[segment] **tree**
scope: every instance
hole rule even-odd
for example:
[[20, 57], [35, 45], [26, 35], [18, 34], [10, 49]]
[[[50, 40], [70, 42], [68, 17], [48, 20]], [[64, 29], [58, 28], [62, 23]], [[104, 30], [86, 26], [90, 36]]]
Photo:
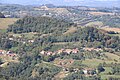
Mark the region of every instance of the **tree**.
[[3, 63], [1, 57], [0, 60], [0, 64], [2, 64]]
[[0, 18], [5, 18], [5, 17], [0, 11]]
[[98, 68], [97, 66], [98, 73], [102, 72], [106, 71], [105, 70], [102, 65], [103, 64], [99, 64]]

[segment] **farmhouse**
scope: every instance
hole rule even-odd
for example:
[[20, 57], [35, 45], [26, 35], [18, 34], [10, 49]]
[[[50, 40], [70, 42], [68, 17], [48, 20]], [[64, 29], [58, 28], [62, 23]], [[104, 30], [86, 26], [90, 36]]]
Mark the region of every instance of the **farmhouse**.
[[84, 74], [87, 76], [97, 75], [96, 74], [96, 70], [91, 68], [87, 68], [83, 69]]
[[61, 49], [56, 52], [59, 54], [64, 52], [64, 49]]
[[40, 54], [49, 56], [50, 55], [55, 55], [56, 53], [49, 51], [44, 51], [44, 50], [40, 52]]
[[12, 51], [8, 51], [7, 54], [12, 54], [13, 52]]
[[40, 52], [40, 54], [45, 55], [46, 52], [44, 50]]
[[18, 55], [14, 53], [10, 54], [7, 54], [7, 56], [12, 57], [16, 57]]
[[99, 52], [100, 51], [104, 51], [100, 48], [83, 48], [83, 50], [88, 51], [95, 51]]
[[54, 55], [64, 53], [69, 54], [73, 54], [71, 53], [76, 54], [79, 52], [79, 49], [77, 48], [73, 49], [61, 49], [57, 51], [52, 52], [50, 51], [46, 51], [42, 50], [40, 53], [40, 54], [45, 55]]
[[75, 54], [79, 52], [79, 49], [77, 48], [73, 49], [67, 49], [62, 52], [64, 52], [68, 54], [75, 53]]
[[45, 53], [48, 55], [52, 55], [54, 53], [49, 51]]
[[6, 55], [8, 57], [12, 59], [13, 60], [14, 60], [18, 59], [18, 55], [17, 54], [12, 52], [13, 51], [8, 51]]
[[28, 40], [29, 43], [33, 43], [35, 41], [33, 40]]
[[70, 49], [66, 49], [64, 52], [68, 54], [72, 53], [72, 50]]
[[0, 50], [0, 54], [5, 54], [7, 52], [4, 50]]
[[5, 57], [9, 59], [9, 58], [13, 60], [14, 60], [18, 59], [18, 55], [15, 53], [14, 53], [11, 51], [0, 50], [0, 54], [2, 58]]
[[74, 50], [73, 48], [72, 53], [76, 53], [75, 54], [79, 52], [79, 49], [77, 48], [75, 49]]

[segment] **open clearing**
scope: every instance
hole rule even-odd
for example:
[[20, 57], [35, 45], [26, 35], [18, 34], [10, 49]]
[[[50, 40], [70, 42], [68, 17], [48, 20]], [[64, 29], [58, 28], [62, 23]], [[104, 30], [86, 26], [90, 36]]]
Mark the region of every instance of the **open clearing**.
[[59, 72], [57, 75], [56, 74], [54, 78], [56, 79], [54, 80], [61, 80], [66, 77], [69, 73], [64, 71]]
[[113, 15], [113, 13], [108, 12], [110, 13], [106, 12], [91, 12], [89, 13], [96, 16], [101, 15]]
[[[116, 78], [119, 78], [120, 80], [120, 75], [102, 75], [101, 78], [103, 80], [107, 80], [111, 77]], [[118, 80], [119, 79], [117, 79], [117, 80]]]
[[113, 60], [118, 60], [116, 61], [120, 62], [120, 56], [119, 56], [115, 54], [109, 53], [105, 53], [105, 54], [108, 58], [109, 59], [115, 61]]
[[104, 63], [104, 62], [108, 64], [114, 63], [118, 63], [120, 62], [116, 62], [112, 60], [106, 60], [94, 59], [87, 59], [83, 61], [82, 60], [82, 64], [86, 65], [92, 68], [96, 68], [100, 63]]
[[74, 60], [72, 59], [55, 59], [53, 63], [55, 63], [53, 64], [60, 67], [64, 67], [62, 68], [66, 67], [70, 67], [74, 62]]
[[19, 18], [0, 18], [0, 29], [4, 29], [8, 28], [8, 25], [10, 25], [17, 21]]
[[85, 26], [94, 27], [102, 27], [103, 25], [103, 23], [99, 21], [94, 21], [96, 22], [91, 22], [85, 25]]
[[120, 28], [109, 28], [111, 27], [105, 28], [106, 27], [102, 28], [100, 28], [106, 31], [112, 31], [120, 33]]
[[76, 32], [77, 30], [77, 28], [75, 27], [70, 27], [72, 28], [68, 28], [70, 29], [64, 33], [63, 34], [63, 35], [67, 35], [67, 34]]

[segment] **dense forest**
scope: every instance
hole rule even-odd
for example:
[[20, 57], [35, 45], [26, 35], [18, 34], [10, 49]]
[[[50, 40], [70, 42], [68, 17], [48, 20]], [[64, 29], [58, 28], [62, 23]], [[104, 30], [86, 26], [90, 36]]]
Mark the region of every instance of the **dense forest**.
[[53, 18], [45, 17], [26, 17], [24, 18], [19, 20], [14, 24], [9, 26], [11, 27], [8, 28], [8, 32], [21, 33], [35, 32], [44, 33], [45, 34], [59, 31], [63, 31], [64, 32], [65, 31], [67, 27], [69, 27], [73, 25], [73, 23], [69, 23], [62, 20], [58, 20]]

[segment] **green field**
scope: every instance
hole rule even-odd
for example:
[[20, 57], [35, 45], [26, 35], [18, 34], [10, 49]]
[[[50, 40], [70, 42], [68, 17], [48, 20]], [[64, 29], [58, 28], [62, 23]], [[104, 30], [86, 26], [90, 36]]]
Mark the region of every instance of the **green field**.
[[119, 36], [120, 38], [120, 33], [118, 34], [108, 34], [111, 36]]
[[103, 80], [108, 80], [110, 77], [115, 78], [119, 78], [120, 80], [120, 75], [102, 75], [101, 78]]

